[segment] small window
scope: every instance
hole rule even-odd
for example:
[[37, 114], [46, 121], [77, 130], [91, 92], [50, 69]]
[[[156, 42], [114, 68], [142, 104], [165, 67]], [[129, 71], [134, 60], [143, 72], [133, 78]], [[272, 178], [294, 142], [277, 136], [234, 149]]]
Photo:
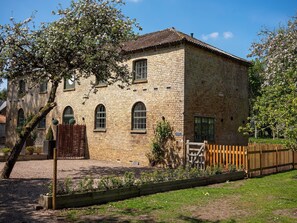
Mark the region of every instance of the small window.
[[64, 90], [75, 89], [75, 77], [74, 75], [70, 78], [64, 78]]
[[26, 84], [24, 80], [20, 80], [19, 82], [19, 86], [18, 93], [20, 95], [24, 94], [26, 90]]
[[74, 119], [74, 115], [72, 107], [68, 106], [64, 109], [63, 116], [63, 117], [62, 121], [63, 119], [63, 124], [70, 124], [69, 120], [70, 121], [72, 119]]
[[134, 61], [134, 81], [138, 81], [138, 80], [140, 81], [147, 80], [147, 60], [145, 59], [141, 60]]
[[96, 80], [95, 84], [98, 86], [107, 86], [107, 81], [105, 80], [100, 77], [97, 77], [96, 75]]
[[44, 81], [40, 83], [39, 88], [39, 93], [46, 93], [47, 91], [47, 89], [48, 81]]
[[132, 129], [135, 130], [145, 130], [146, 128], [146, 109], [145, 105], [141, 102], [137, 102], [133, 107], [132, 112]]
[[106, 127], [106, 110], [104, 105], [101, 104], [97, 106], [95, 112], [95, 129], [105, 129]]
[[195, 129], [194, 135], [195, 139], [193, 139], [197, 142], [202, 142], [205, 140], [212, 142], [214, 142], [215, 137], [214, 133], [215, 125], [214, 127], [215, 121], [214, 123], [214, 118], [202, 117], [195, 117], [194, 122], [194, 131]]
[[22, 127], [23, 126], [25, 122], [25, 118], [23, 109], [19, 109], [18, 111], [17, 122], [17, 127]]
[[[46, 117], [45, 117], [43, 118], [42, 118], [38, 124], [38, 127], [37, 128], [41, 129], [45, 129], [46, 127]], [[39, 111], [42, 109], [41, 107]]]

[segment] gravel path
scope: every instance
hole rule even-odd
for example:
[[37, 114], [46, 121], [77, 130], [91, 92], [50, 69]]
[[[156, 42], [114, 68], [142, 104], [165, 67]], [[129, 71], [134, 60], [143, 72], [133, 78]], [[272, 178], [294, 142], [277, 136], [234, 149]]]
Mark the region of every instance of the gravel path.
[[[6, 180], [0, 180], [0, 222], [6, 223], [21, 222], [63, 222], [63, 219], [59, 219], [52, 210], [35, 210], [39, 196], [39, 195], [47, 192], [47, 186], [51, 179], [53, 174], [53, 160], [43, 160], [41, 161], [21, 161], [17, 162], [14, 168], [10, 179]], [[138, 174], [142, 171], [148, 170], [148, 168], [143, 168], [126, 165], [119, 163], [114, 163], [102, 161], [88, 160], [58, 160], [58, 178], [63, 179], [69, 177], [76, 179], [82, 178], [87, 175], [91, 175], [95, 178], [105, 175], [113, 174], [118, 175], [122, 174], [127, 171], [132, 171]], [[0, 169], [2, 170], [4, 163], [0, 161]]]

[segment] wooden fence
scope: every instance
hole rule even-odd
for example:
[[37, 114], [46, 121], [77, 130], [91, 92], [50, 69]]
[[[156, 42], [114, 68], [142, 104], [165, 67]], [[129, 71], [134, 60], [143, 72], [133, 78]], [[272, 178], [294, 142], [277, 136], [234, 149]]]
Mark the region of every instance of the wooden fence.
[[[284, 148], [282, 145], [264, 144], [250, 144], [247, 146], [221, 145], [205, 144], [205, 153], [204, 151], [205, 160], [204, 161], [206, 166], [219, 165], [228, 168], [232, 165], [238, 169], [245, 169], [249, 177], [259, 176], [267, 174], [275, 173], [287, 170], [294, 169], [297, 167], [297, 152], [289, 149]], [[191, 154], [187, 150], [187, 154]], [[186, 144], [188, 147], [188, 140]], [[189, 157], [192, 155], [186, 155]]]
[[58, 141], [57, 145], [58, 158], [63, 159], [80, 159], [85, 157], [86, 147], [86, 126], [84, 125], [71, 125], [62, 124], [58, 125]]
[[246, 155], [248, 160], [246, 168], [248, 171], [249, 176], [259, 176], [283, 171], [293, 169], [295, 169], [297, 161], [297, 152], [293, 151], [294, 150], [284, 148], [282, 145], [272, 145], [254, 144], [250, 144], [247, 148], [247, 153]]

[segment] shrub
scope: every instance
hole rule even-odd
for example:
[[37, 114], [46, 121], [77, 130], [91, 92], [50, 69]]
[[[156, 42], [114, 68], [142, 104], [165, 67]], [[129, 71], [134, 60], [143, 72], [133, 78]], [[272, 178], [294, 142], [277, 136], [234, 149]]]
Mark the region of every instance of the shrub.
[[46, 136], [46, 140], [54, 140], [53, 132], [51, 126], [50, 126], [47, 132]]
[[40, 154], [42, 151], [42, 147], [36, 147], [34, 151], [35, 153]]
[[151, 166], [156, 166], [154, 165], [170, 163], [170, 160], [166, 160], [167, 157], [170, 157], [166, 154], [169, 153], [170, 148], [167, 148], [170, 146], [169, 143], [172, 140], [174, 140], [173, 131], [172, 127], [171, 127], [170, 123], [163, 118], [162, 121], [157, 122], [157, 126], [156, 126], [154, 138], [153, 138], [151, 146], [151, 152], [147, 154], [146, 155], [149, 160]]
[[26, 154], [31, 155], [34, 153], [35, 149], [35, 147], [33, 146], [28, 146], [24, 149], [26, 150]]
[[9, 154], [11, 151], [11, 149], [9, 148], [2, 148], [2, 152], [3, 152], [5, 156]]

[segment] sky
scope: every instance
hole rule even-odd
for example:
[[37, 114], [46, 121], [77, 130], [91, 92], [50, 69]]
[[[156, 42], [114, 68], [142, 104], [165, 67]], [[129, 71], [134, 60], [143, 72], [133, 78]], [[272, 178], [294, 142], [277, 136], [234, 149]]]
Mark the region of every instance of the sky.
[[[157, 31], [173, 27], [177, 30], [190, 35], [192, 32], [196, 38], [230, 53], [240, 57], [246, 59], [250, 51], [250, 47], [253, 42], [259, 41], [258, 33], [265, 28], [272, 30], [282, 25], [286, 25], [287, 21], [294, 16], [297, 16], [297, 0], [125, 0], [126, 4], [122, 8], [124, 14], [131, 18], [135, 18], [142, 28], [139, 34], [143, 34]], [[59, 2], [64, 8], [70, 4], [70, 0], [0, 0], [0, 25], [9, 23], [9, 18], [13, 17], [18, 21], [24, 20], [30, 16], [36, 10], [35, 20], [36, 26], [42, 22], [49, 22], [57, 19], [50, 13], [59, 8]], [[6, 83], [2, 83], [0, 89], [5, 87]]]

